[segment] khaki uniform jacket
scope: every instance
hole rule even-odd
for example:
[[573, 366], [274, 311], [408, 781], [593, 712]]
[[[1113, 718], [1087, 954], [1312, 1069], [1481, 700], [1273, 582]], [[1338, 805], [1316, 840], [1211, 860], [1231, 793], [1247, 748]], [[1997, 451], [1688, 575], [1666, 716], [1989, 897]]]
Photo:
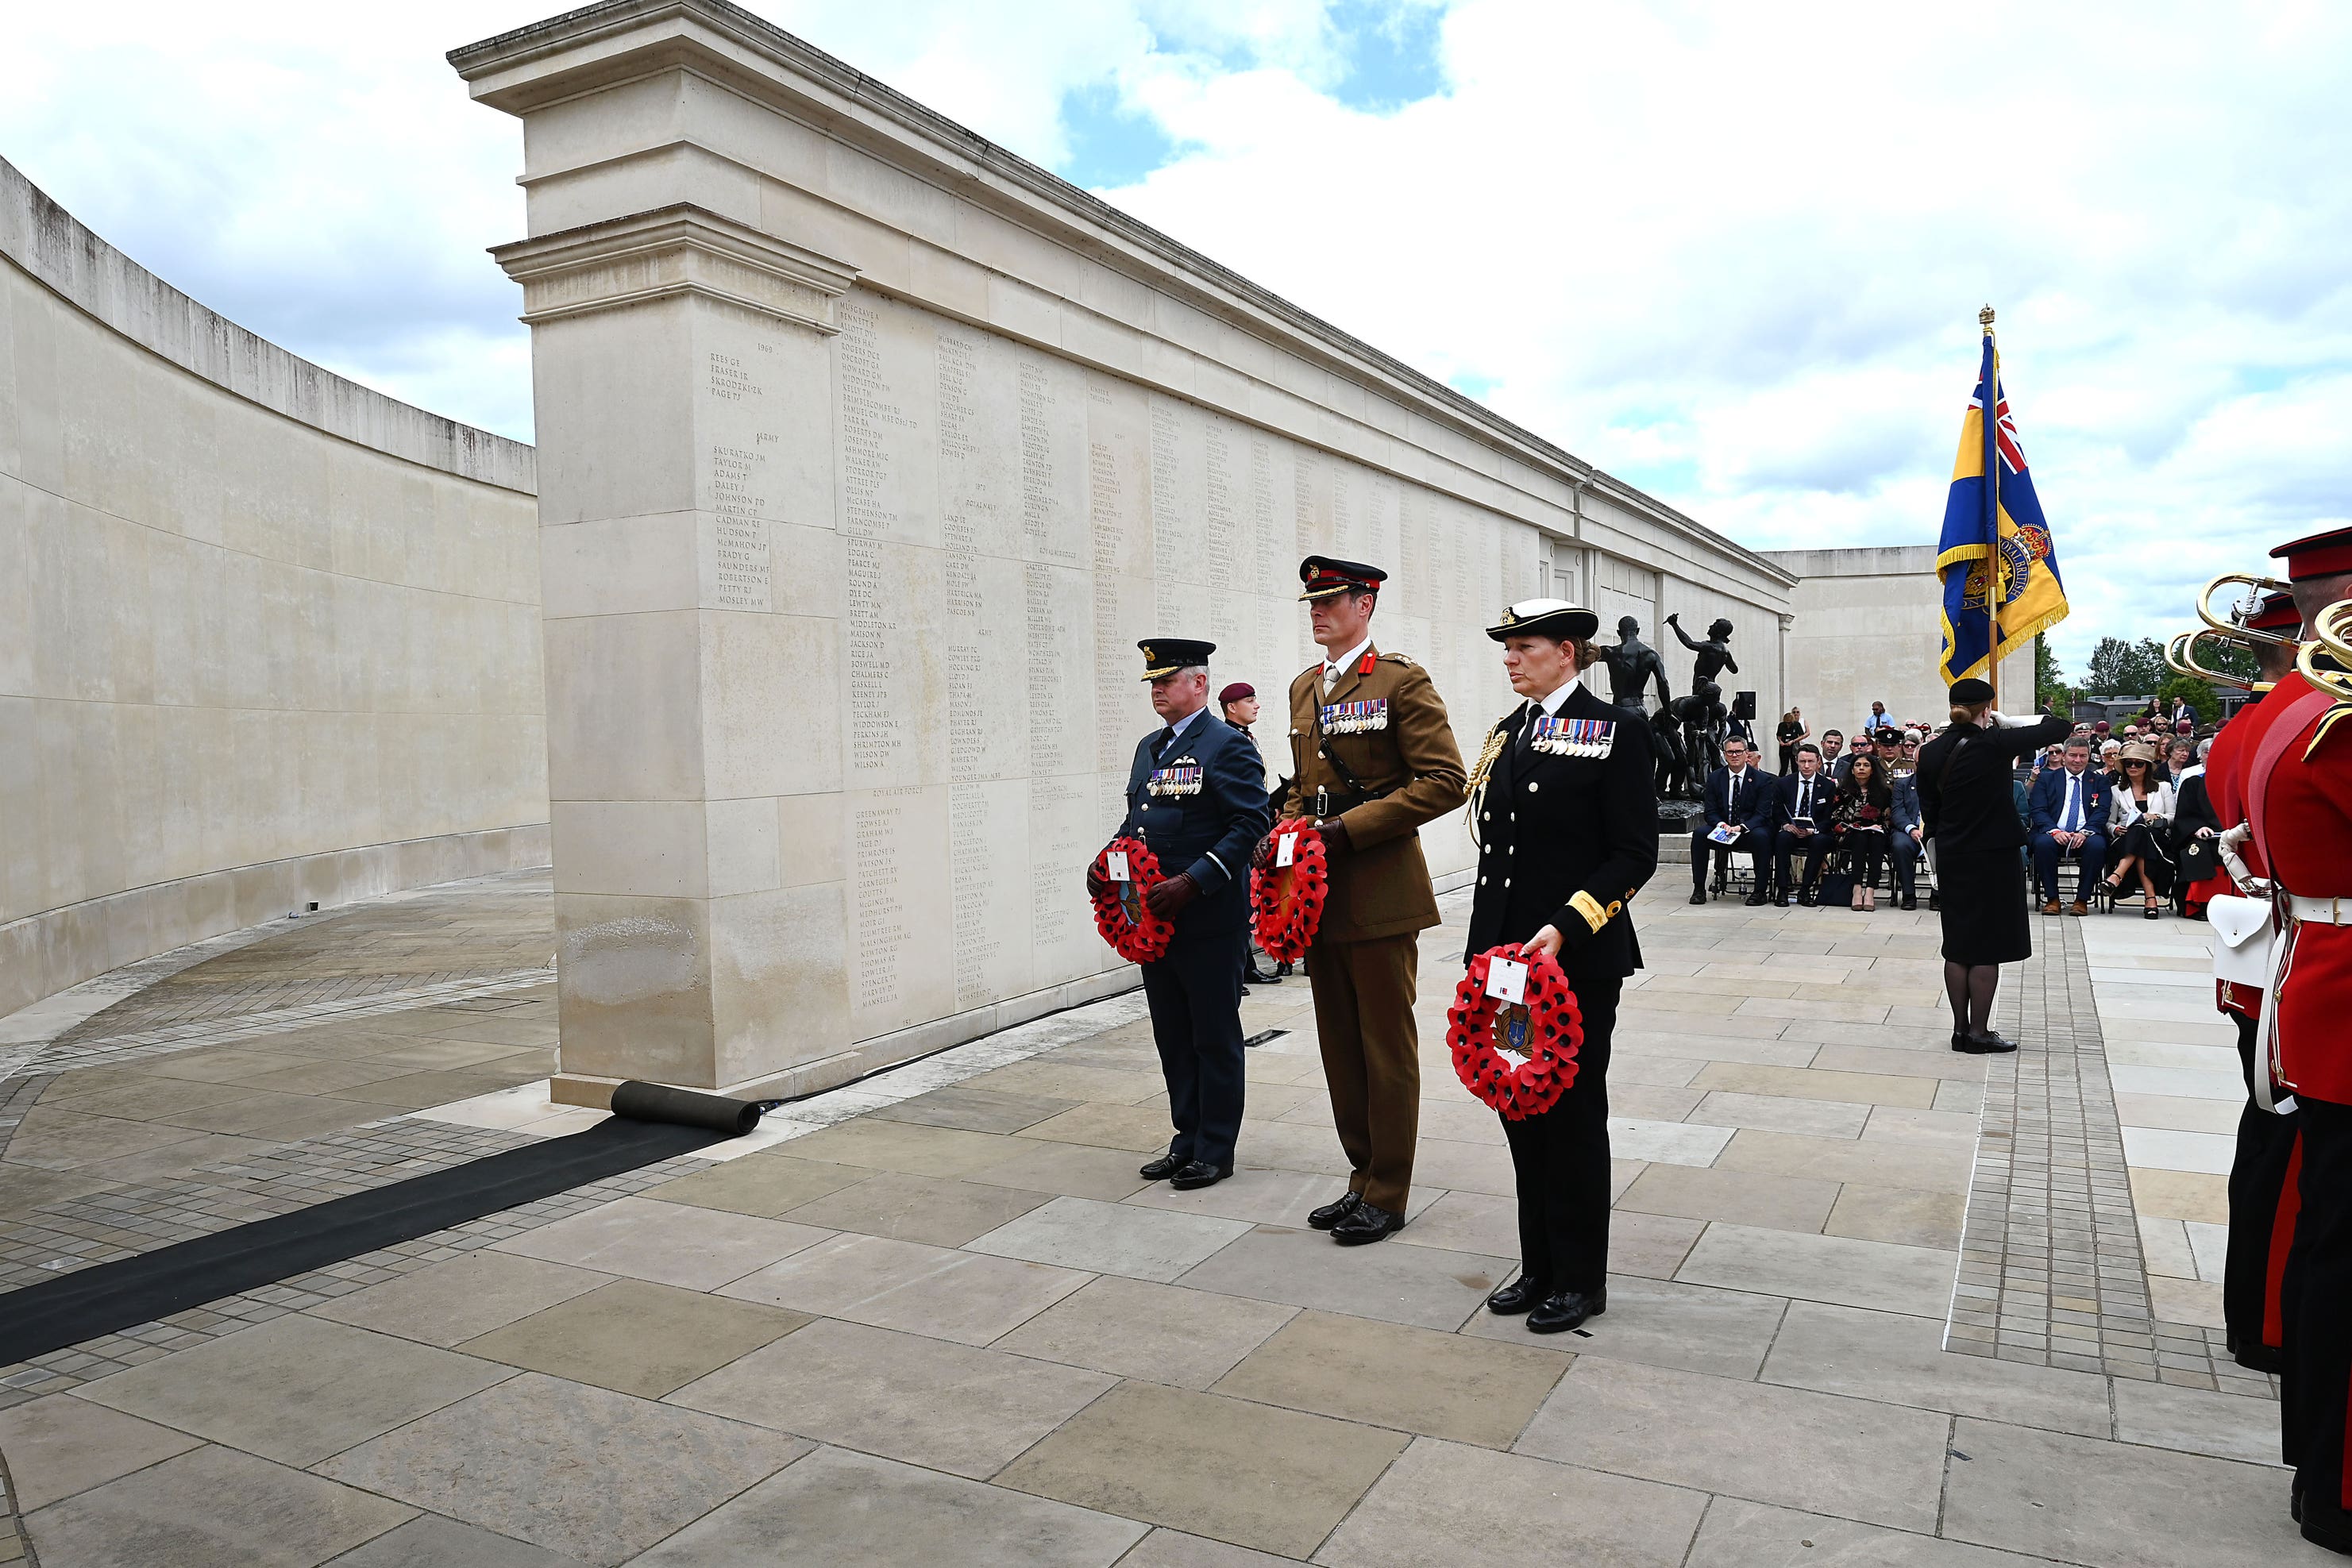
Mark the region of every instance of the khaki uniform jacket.
[[[1441, 919], [1416, 830], [1462, 805], [1466, 798], [1465, 770], [1442, 701], [1424, 670], [1402, 655], [1373, 651], [1349, 666], [1327, 693], [1320, 661], [1294, 678], [1288, 693], [1292, 780], [1276, 815], [1284, 821], [1313, 815], [1318, 789], [1328, 789], [1332, 816], [1344, 824], [1353, 852], [1334, 861], [1318, 942], [1361, 942], [1437, 926]], [[1381, 727], [1333, 734], [1320, 723], [1321, 709], [1336, 705], [1382, 702]]]

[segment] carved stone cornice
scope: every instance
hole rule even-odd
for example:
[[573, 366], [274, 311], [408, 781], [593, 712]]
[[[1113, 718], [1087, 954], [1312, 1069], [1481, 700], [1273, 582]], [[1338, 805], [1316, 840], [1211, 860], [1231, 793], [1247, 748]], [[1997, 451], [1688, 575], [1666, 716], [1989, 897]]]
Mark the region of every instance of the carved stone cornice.
[[525, 289], [523, 321], [530, 325], [686, 296], [699, 296], [829, 334], [837, 332], [835, 302], [857, 280], [856, 268], [774, 238], [695, 204], [679, 204], [495, 247], [490, 254]]

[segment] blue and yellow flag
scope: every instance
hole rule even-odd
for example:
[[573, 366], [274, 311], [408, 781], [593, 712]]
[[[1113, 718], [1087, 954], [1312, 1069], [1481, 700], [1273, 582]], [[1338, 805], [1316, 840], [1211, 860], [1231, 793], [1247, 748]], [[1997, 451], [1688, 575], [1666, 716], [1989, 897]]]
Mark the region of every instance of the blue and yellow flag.
[[2005, 658], [2070, 612], [2049, 528], [2044, 520], [2000, 382], [1998, 350], [1990, 327], [1985, 330], [1979, 379], [1964, 421], [1936, 561], [1943, 590], [1942, 675], [1947, 684], [1985, 674], [1994, 658]]

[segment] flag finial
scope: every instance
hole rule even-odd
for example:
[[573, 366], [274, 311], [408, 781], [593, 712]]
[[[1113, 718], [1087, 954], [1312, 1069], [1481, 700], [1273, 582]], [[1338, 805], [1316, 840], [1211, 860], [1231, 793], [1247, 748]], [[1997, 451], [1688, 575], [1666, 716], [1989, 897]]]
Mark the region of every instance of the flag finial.
[[1994, 323], [1995, 314], [1993, 308], [1988, 303], [1980, 309], [1979, 319], [1981, 327], [1989, 330]]

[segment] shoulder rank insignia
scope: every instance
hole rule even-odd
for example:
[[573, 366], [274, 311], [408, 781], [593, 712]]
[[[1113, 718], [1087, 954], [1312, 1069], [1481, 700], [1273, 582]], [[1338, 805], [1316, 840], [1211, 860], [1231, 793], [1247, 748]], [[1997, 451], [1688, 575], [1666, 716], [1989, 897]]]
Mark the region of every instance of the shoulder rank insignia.
[[1202, 769], [1196, 758], [1185, 757], [1177, 759], [1166, 766], [1153, 768], [1146, 786], [1148, 794], [1158, 797], [1198, 795], [1202, 789]]
[[1383, 730], [1388, 727], [1388, 701], [1385, 697], [1322, 706], [1319, 711], [1321, 728], [1328, 734], [1349, 734]]
[[1615, 722], [1610, 720], [1571, 719], [1539, 714], [1531, 717], [1528, 737], [1532, 748], [1550, 755], [1595, 758], [1609, 757], [1613, 746]]

